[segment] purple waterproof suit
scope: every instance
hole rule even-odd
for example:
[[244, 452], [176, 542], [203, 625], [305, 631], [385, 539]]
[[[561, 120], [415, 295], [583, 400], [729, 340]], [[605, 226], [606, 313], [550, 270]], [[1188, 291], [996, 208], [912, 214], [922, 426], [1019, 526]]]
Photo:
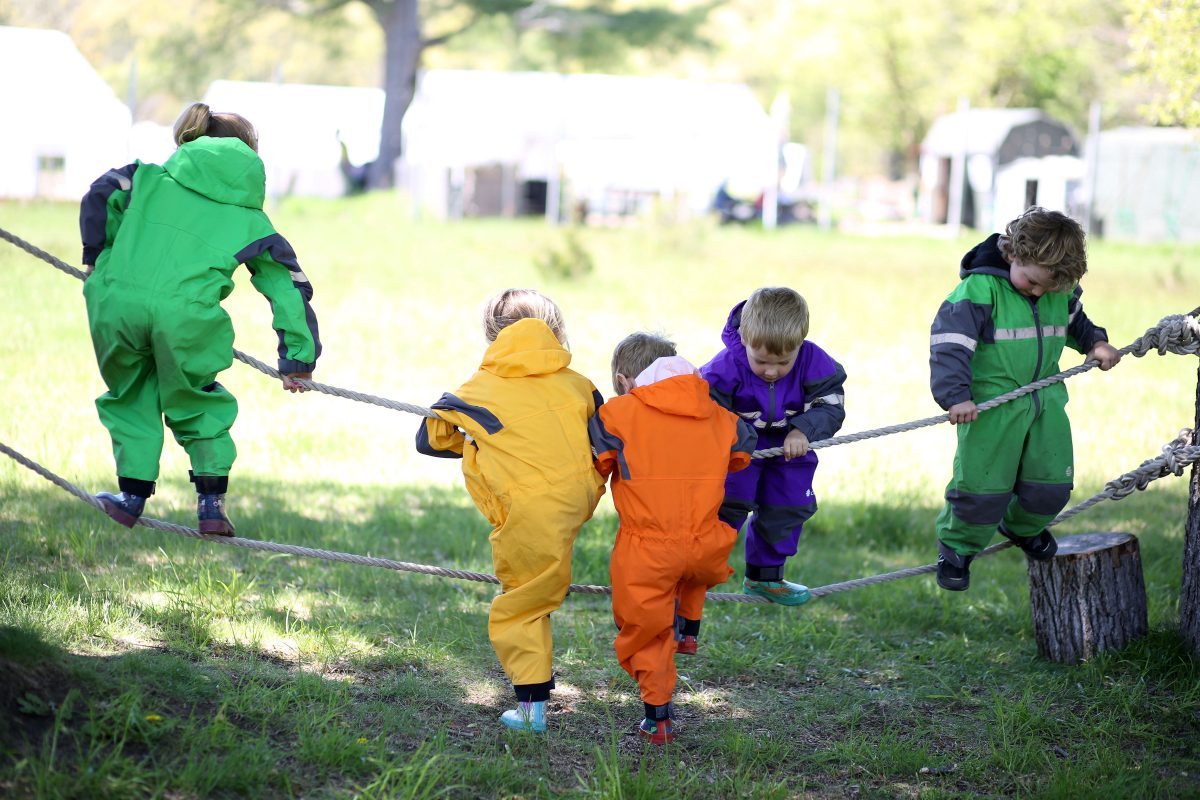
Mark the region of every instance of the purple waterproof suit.
[[[743, 301], [732, 309], [721, 337], [726, 347], [699, 370], [709, 383], [713, 399], [745, 420], [758, 434], [758, 450], [780, 447], [791, 428], [798, 428], [813, 442], [833, 436], [844, 422], [844, 369], [823, 350], [808, 340], [803, 343], [791, 372], [773, 384], [753, 374], [739, 331]], [[782, 580], [782, 565], [796, 552], [803, 525], [818, 509], [811, 482], [819, 459], [812, 450], [804, 456], [787, 462], [782, 456], [753, 460], [747, 469], [728, 475], [720, 518], [739, 531], [749, 515], [754, 513], [745, 538], [746, 576], [756, 580]]]

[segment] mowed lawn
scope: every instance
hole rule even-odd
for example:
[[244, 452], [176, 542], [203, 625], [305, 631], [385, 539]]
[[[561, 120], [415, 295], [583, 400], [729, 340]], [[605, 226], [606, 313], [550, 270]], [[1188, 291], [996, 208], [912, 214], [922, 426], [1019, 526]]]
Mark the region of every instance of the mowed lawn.
[[[1129, 648], [1071, 667], [1041, 661], [1034, 641], [1024, 563], [1012, 549], [974, 564], [970, 592], [946, 594], [927, 575], [837, 594], [797, 609], [710, 603], [697, 658], [679, 658], [680, 740], [667, 750], [644, 747], [633, 732], [642, 711], [635, 684], [616, 666], [607, 597], [571, 595], [555, 615], [557, 687], [547, 736], [506, 732], [495, 721], [511, 694], [485, 635], [491, 585], [242, 550], [138, 528], [128, 531], [21, 466], [0, 457], [0, 797], [378, 797], [1200, 797], [1200, 667], [1176, 636], [1187, 480], [1169, 477], [1123, 501], [1105, 503], [1055, 529], [1057, 534], [1123, 530], [1140, 537], [1152, 633]], [[325, 349], [316, 377], [323, 382], [425, 406], [472, 374], [484, 347], [478, 314], [484, 298], [507, 286], [539, 287], [563, 306], [576, 367], [610, 396], [609, 359], [614, 342], [635, 329], [665, 331], [696, 364], [714, 354], [728, 309], [758, 285], [787, 284], [804, 293], [812, 309], [811, 337], [846, 366], [847, 433], [937, 414], [927, 386], [929, 319], [956, 282], [959, 257], [977, 238], [859, 237], [800, 227], [767, 233], [696, 223], [576, 232], [596, 270], [571, 281], [542, 273], [536, 264], [566, 251], [567, 234], [533, 221], [440, 222], [416, 217], [396, 198], [372, 197], [336, 202], [285, 202], [271, 213], [314, 284]], [[229, 506], [240, 536], [491, 573], [486, 524], [463, 491], [456, 463], [416, 456], [412, 444], [418, 417], [318, 394], [296, 395], [237, 363], [220, 378], [241, 401]], [[110, 444], [92, 403], [100, 391], [78, 281], [0, 241], [0, 441], [90, 491], [115, 490]], [[816, 488], [821, 509], [809, 525], [788, 576], [814, 586], [930, 562], [935, 558], [933, 528], [953, 453], [953, 429], [942, 426], [823, 450]], [[1195, 418], [1197, 359], [1152, 354], [1070, 380], [1079, 502], [1154, 455]], [[1188, 312], [1200, 302], [1200, 249], [1097, 244], [1084, 282], [1086, 310], [1123, 347], [1168, 314]], [[80, 261], [75, 207], [0, 203], [0, 226], [76, 265]], [[194, 499], [183, 451], [168, 440], [160, 483], [146, 515], [194, 526]], [[228, 302], [242, 351], [273, 362], [269, 309], [242, 274]], [[575, 582], [605, 584], [616, 520], [607, 498], [576, 544]], [[743, 566], [737, 549], [734, 578], [718, 590], [737, 591]]]

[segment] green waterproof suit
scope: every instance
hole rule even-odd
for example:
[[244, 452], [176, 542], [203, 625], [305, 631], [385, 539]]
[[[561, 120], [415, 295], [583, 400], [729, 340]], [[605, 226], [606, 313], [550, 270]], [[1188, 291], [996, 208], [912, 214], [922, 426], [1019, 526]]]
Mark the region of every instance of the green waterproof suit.
[[[1107, 333], [1090, 322], [1079, 303], [1080, 290], [1047, 293], [1038, 299], [1020, 294], [1010, 282], [1010, 266], [998, 247], [999, 234], [994, 234], [963, 256], [960, 283], [941, 306], [931, 328], [931, 388], [935, 399], [944, 410], [969, 399], [978, 404], [1059, 371], [1059, 357], [1065, 345], [1086, 354], [1098, 341], [1107, 341]], [[975, 422], [957, 425], [958, 441], [953, 476], [946, 490], [946, 504], [936, 523], [938, 538], [960, 555], [974, 555], [983, 549], [1001, 525], [1016, 537], [1036, 536], [1068, 502], [1073, 486], [1073, 455], [1070, 425], [1065, 409], [1069, 393], [1061, 382], [984, 412]]]
[[309, 303], [313, 291], [287, 241], [276, 232], [264, 211], [265, 171], [260, 157], [239, 139], [204, 137], [184, 144], [162, 165], [135, 162], [97, 178], [83, 199], [80, 218], [84, 264], [95, 268], [84, 287], [90, 330], [101, 374], [108, 389], [96, 402], [100, 418], [112, 436], [118, 476], [137, 481], [155, 482], [164, 438], [163, 419], [188, 453], [195, 476], [227, 476], [237, 453], [229, 432], [237, 413], [236, 399], [216, 381], [217, 374], [232, 364], [234, 331], [220, 303], [233, 289], [232, 274], [241, 262], [249, 266], [252, 284], [271, 302], [281, 373], [310, 373], [321, 351], [317, 323]]

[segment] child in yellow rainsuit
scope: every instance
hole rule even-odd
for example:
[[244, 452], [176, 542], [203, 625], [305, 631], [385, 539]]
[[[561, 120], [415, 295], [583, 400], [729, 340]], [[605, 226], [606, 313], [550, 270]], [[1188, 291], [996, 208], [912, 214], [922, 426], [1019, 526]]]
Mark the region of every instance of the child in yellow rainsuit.
[[478, 372], [453, 394], [444, 394], [432, 407], [439, 418], [426, 420], [417, 433], [417, 451], [433, 456], [461, 458], [467, 490], [490, 523], [494, 567], [503, 591], [491, 604], [488, 636], [515, 691], [519, 706], [502, 714], [500, 722], [511, 728], [546, 731], [545, 704], [553, 687], [550, 613], [559, 607], [570, 585], [572, 545], [582, 524], [590, 518], [605, 488], [592, 463], [587, 423], [603, 400], [589, 380], [568, 368], [572, 355], [564, 348], [565, 330], [560, 310], [550, 299], [533, 290], [509, 289], [488, 301], [483, 324], [489, 344]]

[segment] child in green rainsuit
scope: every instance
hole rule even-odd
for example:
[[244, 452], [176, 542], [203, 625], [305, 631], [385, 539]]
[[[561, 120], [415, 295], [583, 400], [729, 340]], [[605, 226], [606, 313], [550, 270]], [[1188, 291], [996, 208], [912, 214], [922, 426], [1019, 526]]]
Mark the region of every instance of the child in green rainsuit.
[[316, 319], [309, 304], [313, 290], [287, 241], [277, 233], [263, 210], [266, 170], [257, 153], [257, 135], [251, 123], [235, 113], [214, 113], [200, 102], [186, 108], [173, 129], [178, 150], [161, 165], [137, 162], [108, 172], [94, 182], [81, 202], [80, 222], [86, 278], [84, 293], [95, 354], [107, 391], [96, 400], [100, 419], [111, 434], [120, 492], [96, 495], [109, 517], [130, 528], [136, 523], [155, 488], [164, 438], [163, 419], [191, 460], [191, 478], [197, 489], [199, 530], [207, 534], [234, 535], [224, 501], [236, 449], [229, 432], [237, 413], [237, 401], [215, 378], [232, 363], [234, 333], [229, 317], [219, 304], [233, 289], [232, 274], [240, 263], [248, 265], [252, 283], [271, 303], [284, 389], [304, 391], [293, 379], [309, 379], [321, 350]]
[[1058, 546], [1046, 526], [1068, 502], [1073, 486], [1073, 453], [1065, 384], [1057, 383], [980, 414], [976, 405], [1058, 372], [1060, 352], [1067, 346], [1097, 361], [1103, 371], [1120, 361], [1120, 353], [1108, 343], [1106, 331], [1092, 323], [1082, 308], [1078, 284], [1087, 269], [1084, 231], [1078, 223], [1061, 213], [1033, 207], [1007, 225], [1005, 234], [993, 234], [962, 257], [959, 284], [942, 304], [931, 327], [931, 393], [958, 428], [958, 447], [944, 507], [936, 522], [938, 543], [937, 584], [948, 591], [967, 590], [970, 563], [997, 531], [1015, 543], [1032, 560], [1052, 559]]

